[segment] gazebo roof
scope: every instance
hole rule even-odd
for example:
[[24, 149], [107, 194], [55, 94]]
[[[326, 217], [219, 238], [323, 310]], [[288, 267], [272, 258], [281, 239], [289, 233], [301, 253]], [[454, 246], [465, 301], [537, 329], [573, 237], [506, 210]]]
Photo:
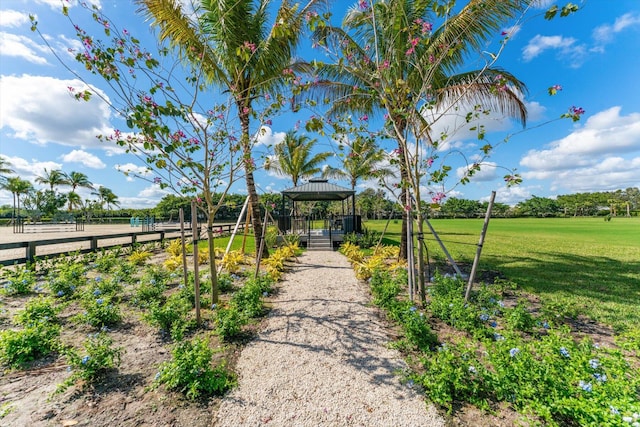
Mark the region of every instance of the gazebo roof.
[[321, 201], [344, 200], [356, 194], [353, 190], [330, 183], [325, 179], [313, 178], [315, 179], [310, 179], [308, 183], [301, 185], [282, 191], [283, 195], [294, 201]]

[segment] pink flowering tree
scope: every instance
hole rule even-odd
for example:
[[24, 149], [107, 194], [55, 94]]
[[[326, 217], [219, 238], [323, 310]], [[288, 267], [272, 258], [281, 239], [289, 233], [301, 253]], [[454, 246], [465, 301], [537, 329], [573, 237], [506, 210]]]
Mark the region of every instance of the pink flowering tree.
[[[509, 33], [500, 34], [501, 28], [511, 22], [521, 23], [532, 10], [532, 1], [472, 0], [459, 7], [452, 1], [368, 1], [361, 0], [347, 12], [341, 27], [332, 26], [326, 16], [313, 15], [307, 20], [314, 31], [314, 45], [324, 51], [331, 60], [314, 63], [316, 79], [309, 87], [311, 98], [316, 102], [327, 100], [332, 118], [344, 114], [382, 116], [384, 124], [378, 133], [396, 141], [397, 146], [390, 157], [391, 164], [397, 168], [400, 178], [398, 186], [400, 204], [405, 207], [402, 230], [401, 257], [411, 257], [413, 252], [407, 229], [412, 218], [417, 218], [418, 233], [423, 233], [424, 212], [420, 207], [423, 202], [439, 205], [452, 187], [469, 182], [471, 176], [480, 170], [483, 163], [502, 142], [489, 141], [482, 119], [491, 114], [509, 117], [526, 126], [527, 112], [524, 100], [527, 86], [515, 76], [497, 66], [497, 62], [509, 39]], [[473, 131], [480, 142], [480, 150], [467, 165], [465, 174], [452, 184], [450, 175], [452, 157], [463, 153], [445, 148], [457, 130]], [[452, 128], [436, 133], [436, 125], [448, 115], [456, 115], [462, 119]], [[570, 4], [561, 9], [550, 9], [546, 18], [552, 18], [559, 12], [564, 17], [578, 9]], [[486, 52], [488, 42], [500, 36], [501, 42], [495, 52]], [[423, 266], [421, 254], [418, 261], [421, 294], [424, 298]], [[509, 185], [520, 183], [521, 178], [510, 171], [504, 181]], [[577, 120], [584, 111], [573, 107], [564, 117]], [[472, 71], [466, 66], [472, 60], [483, 65]], [[560, 90], [559, 86], [549, 90], [552, 96]]]
[[[206, 217], [209, 248], [209, 266], [212, 283], [212, 300], [217, 303], [218, 293], [215, 260], [213, 222], [216, 214], [225, 202], [225, 196], [231, 186], [239, 177], [243, 168], [242, 148], [240, 142], [240, 128], [230, 112], [233, 101], [206, 90], [207, 76], [196, 64], [184, 64], [167, 49], [161, 46], [153, 51], [146, 49], [130, 30], [122, 28], [101, 13], [99, 9], [86, 6], [83, 11], [91, 14], [93, 22], [83, 19], [84, 15], [74, 18], [65, 6], [62, 11], [69, 19], [82, 48], [69, 51], [83, 65], [86, 73], [74, 72], [75, 76], [85, 84], [81, 87], [68, 87], [70, 95], [82, 102], [90, 102], [98, 97], [111, 108], [122, 125], [111, 133], [96, 136], [105, 143], [122, 147], [127, 152], [147, 163], [146, 171], [122, 171], [125, 173], [150, 182], [165, 190], [194, 197], [199, 211]], [[104, 36], [103, 40], [93, 35], [75, 22], [83, 22], [89, 27], [98, 25]], [[88, 83], [97, 75], [108, 88], [108, 93]], [[32, 27], [46, 43], [46, 38], [33, 20]], [[215, 98], [223, 100], [216, 104]]]

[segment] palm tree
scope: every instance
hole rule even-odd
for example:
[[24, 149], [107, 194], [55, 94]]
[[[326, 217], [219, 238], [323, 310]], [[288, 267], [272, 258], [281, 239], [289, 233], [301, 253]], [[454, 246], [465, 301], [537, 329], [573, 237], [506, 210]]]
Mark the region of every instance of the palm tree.
[[328, 167], [323, 172], [323, 176], [327, 177], [348, 179], [352, 190], [355, 190], [357, 183], [360, 179], [380, 178], [393, 176], [394, 174], [391, 169], [382, 166], [381, 164], [385, 156], [384, 151], [378, 148], [374, 139], [360, 136], [357, 136], [350, 145], [350, 149], [348, 155], [343, 159], [341, 168]]
[[94, 189], [93, 185], [85, 174], [80, 172], [73, 171], [65, 175], [66, 185], [72, 186], [72, 189], [68, 196], [69, 206], [69, 211], [73, 210], [73, 206], [79, 206], [82, 201], [75, 191], [77, 187], [87, 188], [90, 189]]
[[[20, 210], [20, 195], [28, 193], [32, 189], [32, 185], [29, 181], [21, 179], [20, 177], [9, 177], [5, 183], [0, 184], [0, 188], [4, 189], [12, 193], [13, 197], [13, 218], [12, 220], [15, 225], [16, 211], [19, 218]], [[15, 210], [17, 205], [17, 211]]]
[[82, 200], [81, 196], [77, 193], [73, 191], [72, 191], [67, 194], [68, 204], [68, 209], [70, 213], [74, 208], [81, 207], [82, 207]]
[[103, 186], [99, 187], [97, 192], [93, 192], [90, 194], [97, 195], [100, 207], [103, 208], [106, 203], [107, 206], [107, 210], [111, 210], [111, 205], [119, 206], [118, 197], [114, 194], [112, 190], [106, 187]]
[[0, 156], [0, 182], [3, 182], [9, 177], [5, 176], [14, 172], [11, 168], [11, 163], [4, 158], [4, 157]]
[[62, 185], [68, 185], [67, 176], [60, 170], [52, 170], [49, 172], [45, 167], [43, 176], [38, 176], [35, 181], [40, 184], [49, 185], [52, 192], [54, 192], [54, 187]]
[[[433, 30], [432, 23], [442, 16], [435, 15], [432, 1], [389, 0], [375, 2], [365, 10], [355, 7], [349, 10], [341, 28], [320, 26], [314, 36], [317, 42], [327, 46], [336, 46], [343, 58], [332, 64], [321, 64], [316, 67], [321, 82], [313, 87], [319, 99], [328, 98], [333, 101], [332, 113], [354, 112], [370, 114], [384, 111], [387, 115], [387, 128], [398, 144], [400, 176], [403, 182], [413, 188], [419, 205], [419, 183], [414, 178], [407, 150], [410, 131], [417, 140], [425, 139], [433, 146], [438, 145], [431, 138], [427, 117], [424, 113], [425, 109], [466, 102], [506, 114], [519, 120], [524, 124], [526, 120], [526, 108], [519, 95], [526, 91], [524, 84], [506, 71], [488, 66], [478, 70], [461, 71], [470, 53], [482, 51], [487, 40], [494, 36], [506, 21], [525, 9], [532, 0], [471, 0], [456, 14], [448, 14], [441, 26]], [[408, 214], [403, 211], [401, 257], [406, 258]], [[407, 194], [403, 191], [401, 199], [402, 205], [407, 205]]]
[[303, 8], [286, 0], [280, 1], [273, 22], [269, 18], [269, 13], [277, 8], [274, 0], [236, 0], [232, 1], [202, 0], [197, 11], [199, 19], [197, 23], [181, 9], [177, 0], [137, 0], [142, 7], [147, 17], [153, 21], [153, 25], [160, 27], [160, 39], [169, 41], [171, 46], [178, 49], [182, 57], [203, 70], [211, 84], [221, 88], [232, 96], [241, 128], [240, 144], [243, 155], [246, 185], [257, 253], [259, 249], [262, 232], [261, 218], [253, 171], [255, 166], [252, 156], [251, 118], [257, 103], [265, 99], [267, 95], [285, 87], [291, 75], [293, 54], [300, 41], [305, 18], [322, 1], [311, 0]]
[[305, 135], [296, 135], [296, 131], [288, 131], [283, 141], [274, 146], [275, 160], [270, 160], [265, 163], [265, 169], [274, 171], [277, 175], [291, 177], [294, 186], [298, 185], [300, 179], [308, 178], [321, 172], [321, 163], [325, 161], [332, 153], [326, 152], [312, 154], [313, 149], [317, 141]]

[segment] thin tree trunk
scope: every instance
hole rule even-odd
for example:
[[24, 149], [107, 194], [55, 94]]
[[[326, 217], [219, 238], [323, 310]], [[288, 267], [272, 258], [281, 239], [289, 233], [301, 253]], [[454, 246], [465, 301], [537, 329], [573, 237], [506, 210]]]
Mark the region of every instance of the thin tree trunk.
[[[255, 167], [251, 155], [251, 144], [249, 130], [249, 117], [248, 113], [241, 113], [240, 118], [242, 133], [242, 145], [245, 169], [245, 177], [247, 192], [249, 199], [249, 208], [251, 212], [251, 216], [254, 235], [256, 256], [259, 254], [260, 242], [262, 234], [262, 226], [258, 199], [253, 172]], [[268, 249], [262, 250], [262, 257], [268, 257]], [[245, 106], [239, 102], [238, 107], [240, 111], [244, 110]]]

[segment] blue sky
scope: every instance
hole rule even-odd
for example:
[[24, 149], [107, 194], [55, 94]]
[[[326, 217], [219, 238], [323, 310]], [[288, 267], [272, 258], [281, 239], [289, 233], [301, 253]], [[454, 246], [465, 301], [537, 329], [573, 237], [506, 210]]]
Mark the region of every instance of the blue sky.
[[[640, 68], [640, 2], [635, 0], [576, 2], [584, 8], [571, 17], [546, 21], [540, 16], [530, 18], [514, 31], [498, 63], [526, 83], [529, 93], [525, 99], [529, 109], [529, 129], [520, 133], [520, 128], [509, 121], [493, 119], [487, 122], [489, 141], [496, 143], [513, 134], [508, 143], [500, 146], [479, 174], [466, 186], [453, 186], [453, 178], [446, 189], [449, 196], [485, 200], [493, 189], [498, 192], [497, 201], [514, 204], [533, 195], [549, 197], [578, 192], [601, 191], [640, 186], [640, 91], [638, 83]], [[66, 91], [74, 78], [30, 30], [29, 13], [37, 16], [40, 30], [66, 63], [81, 70], [66, 51], [73, 45], [73, 30], [61, 14], [59, 0], [3, 0], [0, 4], [0, 154], [11, 163], [17, 174], [32, 181], [46, 169], [84, 172], [96, 186], [103, 185], [113, 190], [124, 207], [152, 207], [166, 193], [151, 182], [128, 177], [118, 170], [142, 171], [145, 163], [113, 147], [107, 146], [95, 139], [97, 134], [110, 134], [118, 125], [112, 112], [96, 99], [88, 103], [76, 102]], [[136, 35], [150, 42], [154, 39], [142, 17], [135, 14], [135, 7], [127, 0], [92, 0], [122, 27], [135, 30]], [[274, 119], [257, 148], [264, 155], [266, 145], [278, 142], [297, 120], [305, 120], [303, 116], [283, 115]], [[257, 170], [256, 179], [261, 192], [277, 192], [291, 186], [290, 180]], [[472, 157], [479, 147], [469, 133], [459, 132], [451, 137], [446, 145]], [[518, 169], [525, 181], [519, 186], [510, 188], [504, 186], [502, 167]], [[555, 120], [571, 106], [582, 107], [585, 111], [581, 121]], [[333, 13], [341, 17], [349, 2], [334, 1]], [[333, 146], [325, 136], [309, 135], [317, 138], [322, 150]], [[554, 98], [547, 95], [547, 88], [558, 84], [563, 88]], [[13, 203], [10, 194], [0, 190], [0, 205]], [[245, 193], [242, 179], [232, 189], [237, 193]], [[377, 185], [373, 182], [363, 182], [358, 190]], [[462, 164], [454, 159], [453, 176]], [[91, 198], [90, 191], [80, 190], [82, 198]], [[300, 53], [309, 58], [320, 53], [308, 51]], [[443, 129], [452, 124], [443, 119], [438, 125]], [[65, 2], [75, 8], [76, 0]], [[99, 80], [93, 80], [95, 86], [102, 87]], [[330, 163], [337, 166], [335, 157]]]

